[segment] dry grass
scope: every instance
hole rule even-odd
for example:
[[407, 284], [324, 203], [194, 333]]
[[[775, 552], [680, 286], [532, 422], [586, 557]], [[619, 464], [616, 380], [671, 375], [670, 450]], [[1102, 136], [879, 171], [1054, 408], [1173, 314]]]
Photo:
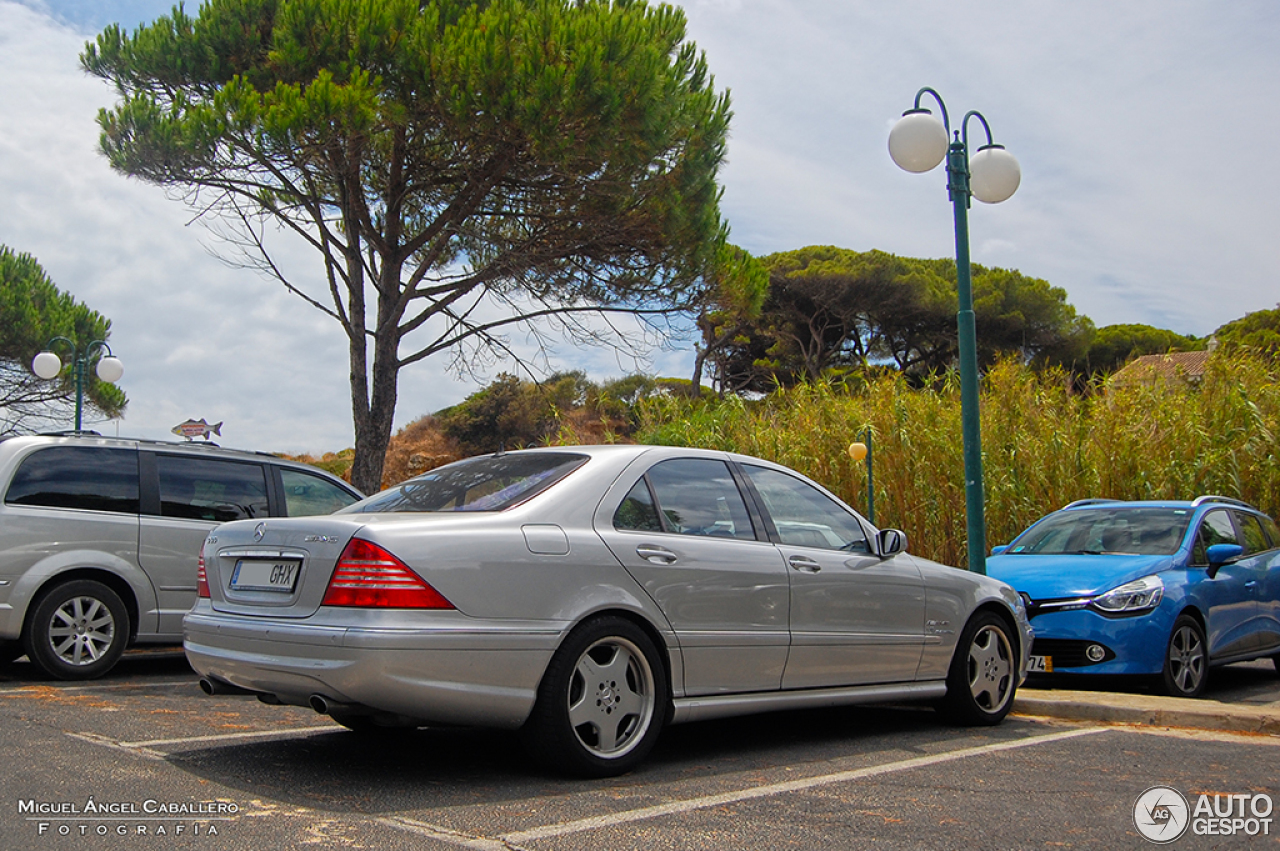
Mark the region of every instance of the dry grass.
[[[1075, 499], [1100, 496], [1125, 499], [1188, 498], [1209, 492], [1244, 499], [1274, 516], [1280, 508], [1280, 388], [1275, 364], [1242, 355], [1213, 357], [1199, 387], [1175, 381], [1148, 386], [1100, 387], [1079, 394], [1061, 373], [1037, 374], [1012, 362], [999, 365], [983, 378], [982, 427], [988, 546], [1007, 541], [1036, 518]], [[732, 399], [710, 403], [671, 397], [645, 402], [638, 442], [717, 447], [759, 456], [786, 464], [823, 483], [857, 508], [866, 505], [866, 464], [850, 459], [846, 448], [869, 428], [873, 436], [876, 521], [906, 530], [914, 553], [963, 567], [966, 549], [959, 383], [947, 375], [936, 389], [913, 389], [897, 376], [880, 376], [853, 393], [824, 384], [779, 391], [758, 403]]]

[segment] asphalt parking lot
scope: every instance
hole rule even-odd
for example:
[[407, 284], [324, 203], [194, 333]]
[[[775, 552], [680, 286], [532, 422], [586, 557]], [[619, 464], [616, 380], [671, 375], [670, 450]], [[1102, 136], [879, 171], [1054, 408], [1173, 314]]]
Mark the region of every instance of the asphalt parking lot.
[[[0, 821], [0, 848], [340, 848], [617, 849], [886, 847], [890, 848], [1147, 847], [1133, 828], [1133, 798], [1152, 785], [1276, 796], [1275, 772], [1280, 736], [1223, 733], [1142, 723], [1049, 718], [1022, 710], [994, 729], [946, 727], [930, 709], [904, 706], [793, 712], [668, 728], [649, 762], [627, 777], [582, 782], [542, 774], [519, 754], [513, 734], [438, 728], [369, 737], [348, 732], [309, 710], [267, 706], [249, 698], [203, 696], [180, 653], [133, 653], [108, 677], [87, 684], [40, 680], [21, 662], [0, 671], [0, 765], [7, 817]], [[1268, 662], [1217, 670], [1205, 705], [1280, 710], [1280, 680]], [[1072, 690], [1024, 688], [1027, 705], [1068, 694], [1079, 707], [1118, 698], [1150, 707], [1167, 698], [1101, 690], [1101, 685], [1072, 682]], [[1187, 835], [1178, 847], [1275, 847], [1275, 834], [1213, 838]]]

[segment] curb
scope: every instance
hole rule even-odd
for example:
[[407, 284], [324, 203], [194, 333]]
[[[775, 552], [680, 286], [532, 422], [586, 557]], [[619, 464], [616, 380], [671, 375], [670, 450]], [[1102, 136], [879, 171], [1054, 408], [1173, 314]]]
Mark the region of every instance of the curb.
[[1055, 690], [1031, 695], [1016, 694], [1012, 713], [1023, 715], [1127, 725], [1191, 728], [1230, 732], [1262, 734], [1280, 736], [1280, 702], [1257, 705], [1224, 704], [1216, 701], [1125, 695], [1096, 692], [1060, 691]]

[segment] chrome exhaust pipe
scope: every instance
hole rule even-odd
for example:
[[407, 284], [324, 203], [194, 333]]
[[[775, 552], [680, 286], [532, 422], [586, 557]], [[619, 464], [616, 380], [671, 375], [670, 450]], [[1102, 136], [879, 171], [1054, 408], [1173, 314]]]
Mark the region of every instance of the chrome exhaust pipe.
[[199, 681], [199, 688], [207, 695], [251, 695], [258, 693], [251, 690], [243, 688], [213, 677], [201, 677]]
[[320, 714], [331, 715], [335, 712], [346, 715], [372, 715], [376, 712], [367, 706], [339, 701], [319, 693], [314, 693], [308, 699], [308, 703], [313, 710]]

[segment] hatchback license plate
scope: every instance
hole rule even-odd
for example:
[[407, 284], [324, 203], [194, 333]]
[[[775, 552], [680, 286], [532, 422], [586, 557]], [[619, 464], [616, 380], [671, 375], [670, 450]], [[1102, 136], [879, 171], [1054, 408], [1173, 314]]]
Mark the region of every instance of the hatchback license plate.
[[288, 593], [293, 591], [300, 571], [301, 560], [279, 559], [268, 560], [256, 559], [243, 559], [237, 561], [230, 583], [231, 589], [236, 590], [281, 592]]
[[1032, 655], [1027, 669], [1031, 673], [1053, 673], [1053, 661], [1051, 656], [1044, 656]]

